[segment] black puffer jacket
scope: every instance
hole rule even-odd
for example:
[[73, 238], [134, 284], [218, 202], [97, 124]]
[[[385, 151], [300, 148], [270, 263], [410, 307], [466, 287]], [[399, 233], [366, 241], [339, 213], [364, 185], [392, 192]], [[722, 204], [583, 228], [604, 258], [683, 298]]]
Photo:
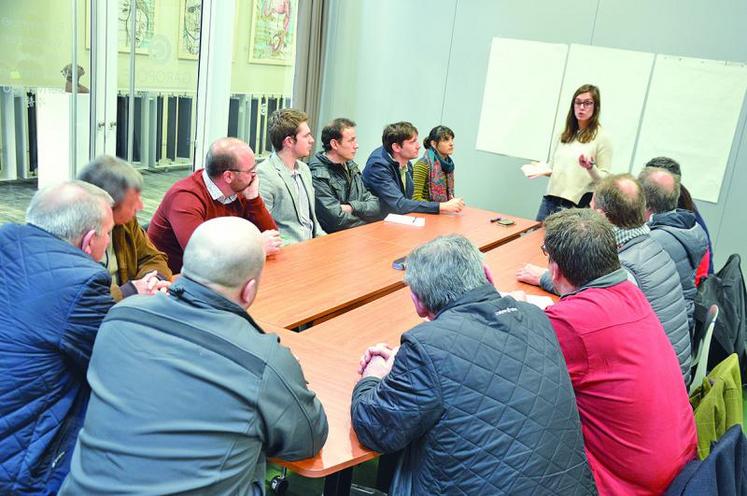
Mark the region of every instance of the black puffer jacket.
[[404, 334], [391, 372], [385, 379], [367, 378], [360, 381], [353, 392], [352, 421], [356, 432], [363, 445], [380, 452], [393, 452], [405, 449], [390, 491], [390, 495], [578, 495], [597, 494], [587, 462], [574, 393], [556, 336], [546, 316], [537, 307], [500, 296], [491, 285], [486, 285], [469, 292], [440, 312], [435, 320], [421, 324]]

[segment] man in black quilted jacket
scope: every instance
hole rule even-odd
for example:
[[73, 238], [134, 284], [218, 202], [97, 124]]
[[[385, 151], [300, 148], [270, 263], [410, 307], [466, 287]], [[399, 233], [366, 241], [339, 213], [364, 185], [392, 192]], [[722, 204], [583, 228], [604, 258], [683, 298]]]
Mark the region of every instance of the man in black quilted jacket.
[[587, 462], [573, 390], [559, 345], [549, 321], [539, 308], [499, 295], [477, 249], [465, 237], [453, 235], [435, 239], [409, 254], [405, 279], [410, 288], [417, 313], [428, 320], [403, 334], [398, 350], [380, 344], [367, 349], [361, 361], [361, 379], [354, 389], [351, 412], [354, 429], [364, 446], [386, 454], [402, 450], [390, 491], [391, 495], [578, 495], [597, 494]]

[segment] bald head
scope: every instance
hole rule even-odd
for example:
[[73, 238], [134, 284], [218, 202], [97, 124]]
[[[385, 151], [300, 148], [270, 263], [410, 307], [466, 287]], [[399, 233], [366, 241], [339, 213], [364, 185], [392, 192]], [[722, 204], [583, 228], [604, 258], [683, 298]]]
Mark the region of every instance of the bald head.
[[628, 229], [640, 227], [645, 223], [645, 202], [641, 187], [637, 180], [631, 174], [619, 174], [605, 177], [596, 186], [593, 199], [593, 207], [602, 211], [609, 221], [614, 225], [623, 229]]
[[645, 167], [641, 172], [639, 176], [639, 180], [643, 189], [647, 208], [650, 213], [659, 213], [668, 212], [676, 209], [681, 191], [680, 178], [666, 169], [653, 167]]
[[205, 168], [210, 178], [218, 178], [226, 171], [240, 169], [239, 165], [242, 160], [246, 160], [255, 161], [254, 153], [248, 144], [236, 138], [221, 138], [212, 143], [206, 155]]
[[237, 217], [219, 217], [205, 222], [196, 229], [189, 240], [184, 252], [182, 273], [203, 284], [222, 287], [230, 291], [239, 290], [250, 280], [259, 278], [264, 266], [265, 256], [262, 239], [259, 231], [250, 221]]
[[31, 201], [26, 212], [26, 221], [74, 245], [78, 245], [83, 236], [90, 231], [94, 231], [101, 236], [110, 226], [105, 226], [112, 216], [111, 208], [113, 201], [109, 194], [97, 186], [81, 181], [68, 181], [62, 183], [43, 188], [36, 192]]

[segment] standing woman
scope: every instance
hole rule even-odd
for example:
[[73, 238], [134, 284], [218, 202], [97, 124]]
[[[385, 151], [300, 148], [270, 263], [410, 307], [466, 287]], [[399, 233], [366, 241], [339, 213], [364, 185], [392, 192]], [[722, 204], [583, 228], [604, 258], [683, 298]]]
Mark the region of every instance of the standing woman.
[[578, 88], [575, 92], [567, 115], [565, 128], [554, 148], [549, 172], [541, 175], [550, 175], [548, 187], [537, 214], [537, 220], [542, 221], [550, 214], [563, 209], [577, 207], [588, 207], [595, 183], [610, 172], [612, 154], [612, 147], [608, 136], [599, 123], [601, 105], [599, 89], [593, 85], [587, 84]]
[[443, 125], [439, 125], [432, 129], [424, 141], [425, 154], [413, 165], [413, 179], [414, 183], [413, 200], [424, 201], [446, 202], [454, 198], [454, 164], [451, 158], [454, 148], [454, 134], [451, 129]]

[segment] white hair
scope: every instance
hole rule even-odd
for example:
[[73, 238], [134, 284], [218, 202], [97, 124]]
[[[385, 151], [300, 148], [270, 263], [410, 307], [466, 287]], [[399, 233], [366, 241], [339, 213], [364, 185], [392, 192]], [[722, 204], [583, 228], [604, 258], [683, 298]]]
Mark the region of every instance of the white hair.
[[264, 266], [265, 256], [262, 238], [258, 229], [249, 221], [239, 217], [220, 217], [203, 222], [191, 236], [184, 251], [182, 273], [199, 282], [218, 285], [231, 289], [238, 289], [249, 280], [258, 278]]
[[130, 189], [141, 190], [143, 186], [143, 178], [140, 172], [122, 159], [107, 155], [101, 155], [86, 165], [78, 174], [78, 179], [97, 186], [109, 193], [112, 197], [116, 205], [120, 203]]
[[469, 291], [488, 283], [483, 266], [481, 253], [471, 242], [461, 235], [440, 236], [414, 250], [407, 256], [405, 279], [406, 283], [428, 311], [436, 313]]
[[113, 201], [111, 197], [107, 192], [96, 186], [85, 182], [74, 180], [42, 188], [34, 194], [26, 212], [26, 222], [42, 229], [75, 245], [88, 231], [93, 230], [98, 234], [102, 234], [104, 220], [110, 212]]

